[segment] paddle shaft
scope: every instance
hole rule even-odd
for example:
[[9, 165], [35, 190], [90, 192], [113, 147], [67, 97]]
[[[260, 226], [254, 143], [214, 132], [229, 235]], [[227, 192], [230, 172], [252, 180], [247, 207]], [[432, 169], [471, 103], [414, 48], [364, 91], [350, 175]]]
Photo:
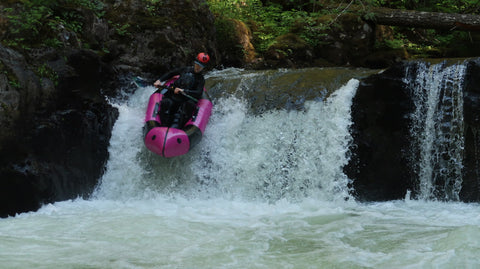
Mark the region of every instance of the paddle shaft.
[[[138, 86], [145, 87], [146, 85], [150, 85], [143, 79], [139, 77], [135, 77], [134, 79], [134, 83]], [[196, 102], [198, 102], [198, 99], [197, 99], [192, 96], [187, 94], [186, 94], [183, 90], [179, 92], [186, 97]], [[166, 88], [166, 89], [175, 91], [175, 87], [171, 86], [162, 85], [161, 87]]]

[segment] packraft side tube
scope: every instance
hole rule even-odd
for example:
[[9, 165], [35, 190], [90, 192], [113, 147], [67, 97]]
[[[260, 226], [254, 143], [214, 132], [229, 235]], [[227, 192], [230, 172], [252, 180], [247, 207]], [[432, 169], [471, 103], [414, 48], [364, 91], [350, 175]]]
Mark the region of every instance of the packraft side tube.
[[197, 104], [193, 114], [183, 128], [179, 129], [175, 128], [161, 126], [161, 121], [158, 112], [160, 109], [160, 103], [163, 97], [161, 93], [155, 93], [150, 97], [145, 119], [144, 132], [144, 141], [147, 148], [151, 151], [163, 157], [173, 157], [185, 154], [192, 148], [200, 142], [211, 114], [213, 105], [205, 91]]

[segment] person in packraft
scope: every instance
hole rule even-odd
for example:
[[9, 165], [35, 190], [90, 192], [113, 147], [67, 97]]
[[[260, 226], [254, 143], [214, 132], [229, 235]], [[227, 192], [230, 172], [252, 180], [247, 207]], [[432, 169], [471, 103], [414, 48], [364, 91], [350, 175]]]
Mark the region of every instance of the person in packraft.
[[160, 114], [160, 118], [163, 126], [169, 126], [175, 128], [182, 128], [191, 116], [196, 106], [196, 102], [192, 100], [193, 98], [198, 100], [202, 95], [205, 83], [205, 80], [202, 72], [210, 58], [208, 54], [203, 52], [198, 54], [194, 62], [194, 66], [183, 67], [175, 69], [161, 76], [153, 85], [157, 88], [162, 88], [166, 80], [178, 75], [180, 77], [171, 85], [173, 89], [166, 92], [161, 102]]

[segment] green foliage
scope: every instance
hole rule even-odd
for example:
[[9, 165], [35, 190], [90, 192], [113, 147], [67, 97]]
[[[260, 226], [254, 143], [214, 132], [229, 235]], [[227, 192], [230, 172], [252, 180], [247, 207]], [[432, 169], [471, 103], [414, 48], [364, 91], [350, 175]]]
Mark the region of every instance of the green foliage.
[[[317, 23], [314, 18], [323, 14], [319, 12], [310, 12], [296, 9], [286, 10], [280, 5], [276, 4], [269, 4], [264, 6], [260, 0], [207, 0], [210, 9], [217, 18], [231, 18], [245, 22], [253, 30], [254, 38], [253, 43], [258, 52], [265, 52], [270, 46], [274, 44], [277, 37], [290, 32], [295, 25], [304, 25], [302, 32], [302, 36], [310, 43], [315, 46], [318, 41], [315, 36], [324, 26]], [[311, 5], [316, 8], [315, 1], [310, 1], [307, 5]], [[300, 8], [306, 4], [301, 3]], [[295, 0], [289, 0], [294, 4]]]
[[19, 46], [23, 48], [27, 48], [26, 43], [31, 43], [39, 37], [42, 32], [50, 30], [51, 24], [47, 22], [53, 13], [52, 10], [44, 6], [33, 6], [29, 7], [21, 13], [17, 13], [11, 8], [5, 8], [4, 12], [8, 15], [6, 16], [10, 23], [8, 39], [3, 41], [7, 44], [5, 45], [15, 46]]
[[130, 34], [130, 30], [129, 32], [131, 25], [128, 23], [123, 24], [117, 23], [112, 23], [115, 29], [117, 34], [120, 36], [127, 36]]
[[304, 26], [303, 30], [300, 35], [307, 43], [314, 47], [320, 45], [319, 37], [322, 36], [326, 35], [326, 31], [330, 28], [330, 26], [326, 24], [317, 22], [314, 18], [310, 17], [306, 17], [304, 20]]
[[37, 75], [39, 75], [40, 78], [47, 78], [54, 82], [55, 85], [59, 84], [58, 83], [58, 74], [46, 64], [44, 63], [37, 67], [36, 71]]
[[8, 21], [8, 26], [6, 30], [5, 37], [1, 42], [5, 45], [26, 50], [40, 46], [59, 47], [63, 44], [58, 38], [58, 34], [63, 31], [69, 31], [81, 34], [83, 27], [84, 20], [81, 11], [83, 9], [91, 10], [98, 16], [103, 16], [103, 2], [96, 0], [23, 0], [11, 7], [7, 7], [0, 11]]
[[20, 85], [18, 79], [14, 74], [11, 69], [4, 65], [2, 61], [0, 61], [0, 74], [4, 74], [7, 78], [8, 82], [12, 87], [16, 88], [20, 88]]
[[[230, 18], [242, 21], [248, 25], [254, 34], [253, 45], [258, 53], [263, 53], [274, 44], [277, 37], [290, 33], [295, 33], [313, 47], [320, 46], [321, 36], [326, 34], [330, 28], [336, 27], [336, 19], [341, 13], [356, 12], [361, 12], [364, 18], [374, 19], [373, 7], [386, 7], [390, 8], [453, 13], [469, 13], [480, 14], [480, 0], [440, 0], [436, 1], [422, 0], [360, 0], [356, 1], [346, 0], [324, 0], [320, 1], [312, 0], [295, 0], [273, 1], [247, 0], [207, 0], [210, 9], [218, 19], [225, 20]], [[413, 54], [428, 55], [440, 55], [439, 52], [453, 46], [457, 47], [458, 42], [472, 43], [471, 38], [467, 32], [445, 32], [430, 30], [420, 33], [414, 29], [395, 27], [393, 39], [388, 39], [376, 44], [376, 49], [404, 49]], [[340, 6], [336, 9], [322, 9], [322, 5]], [[322, 16], [327, 19], [319, 20]], [[358, 5], [356, 10], [353, 5]], [[352, 3], [352, 7], [348, 8]]]
[[165, 0], [144, 0], [144, 1], [146, 4], [146, 14], [150, 16], [155, 16], [156, 13], [158, 9], [160, 9], [164, 3]]
[[236, 38], [236, 28], [235, 24], [238, 23], [232, 19], [223, 17], [218, 17], [215, 21], [216, 34], [218, 45], [221, 48], [225, 51], [227, 51], [229, 55], [234, 56], [239, 58], [243, 57], [244, 53], [245, 53], [242, 46], [235, 42]]
[[18, 81], [16, 80], [9, 80], [9, 84], [13, 87], [19, 89], [20, 87], [20, 85]]
[[[215, 21], [215, 25], [217, 33], [217, 37], [219, 44], [224, 44], [234, 39], [235, 29], [235, 27], [231, 19], [230, 19], [223, 17], [218, 17]], [[227, 44], [230, 45], [232, 44]]]
[[260, 23], [257, 24], [258, 29], [254, 33], [254, 41], [257, 41], [257, 47], [259, 51], [264, 51], [273, 44], [276, 37], [283, 35], [289, 32], [291, 27], [295, 21], [300, 15], [295, 11], [282, 11], [281, 6], [275, 5], [271, 5], [264, 8], [262, 12], [258, 12], [256, 17], [256, 21]]

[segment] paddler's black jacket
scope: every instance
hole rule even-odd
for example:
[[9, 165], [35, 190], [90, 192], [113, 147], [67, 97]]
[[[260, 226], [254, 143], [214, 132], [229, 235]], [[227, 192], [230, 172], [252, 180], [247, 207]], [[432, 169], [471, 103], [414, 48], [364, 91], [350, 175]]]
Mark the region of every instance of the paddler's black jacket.
[[[173, 70], [163, 75], [158, 79], [161, 81], [165, 81], [177, 75], [181, 76], [173, 83], [173, 86], [183, 89], [185, 93], [197, 99], [200, 99], [202, 95], [205, 82], [204, 76], [200, 73], [195, 73], [193, 67], [182, 67]], [[186, 100], [189, 99], [180, 94], [173, 94], [173, 91], [169, 91], [165, 96], [172, 97], [178, 100]]]

